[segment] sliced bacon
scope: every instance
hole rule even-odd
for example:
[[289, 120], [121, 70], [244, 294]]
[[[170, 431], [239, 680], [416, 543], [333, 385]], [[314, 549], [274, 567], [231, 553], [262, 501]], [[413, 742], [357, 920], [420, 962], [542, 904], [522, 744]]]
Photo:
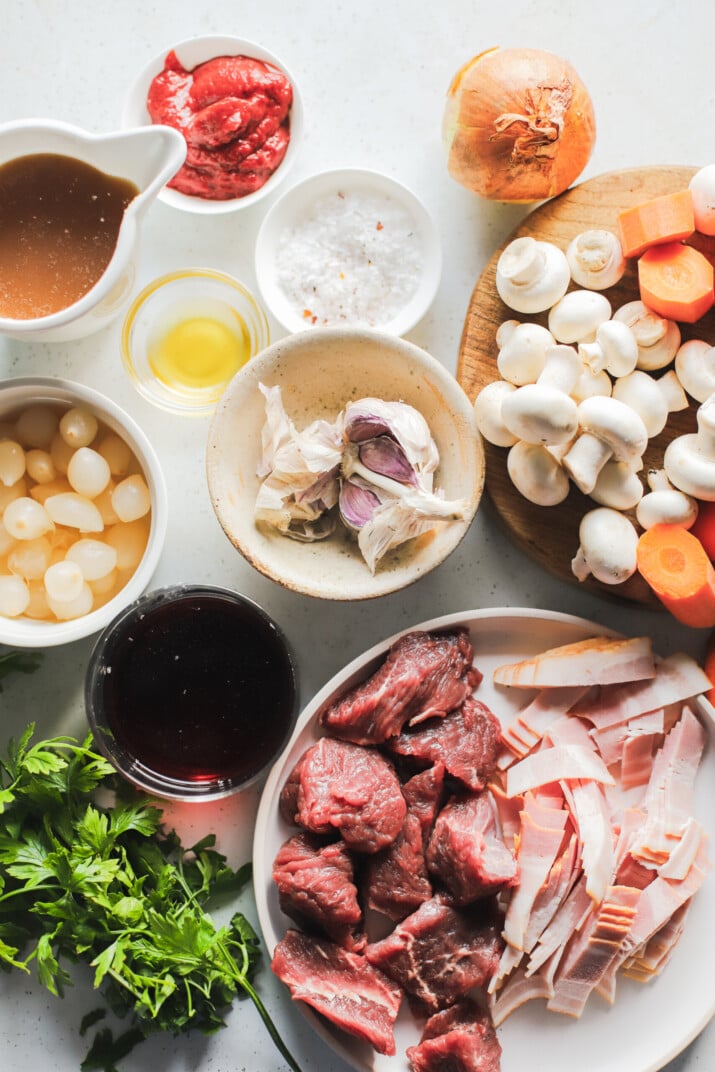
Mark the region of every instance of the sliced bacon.
[[583, 686], [555, 687], [542, 689], [526, 706], [516, 713], [513, 719], [502, 726], [502, 740], [515, 756], [522, 758], [537, 745], [555, 720], [564, 715], [588, 692], [588, 688]]
[[568, 815], [564, 808], [548, 807], [540, 803], [531, 793], [527, 793], [521, 815], [521, 829], [517, 857], [519, 872], [519, 882], [510, 898], [505, 918], [503, 933], [506, 941], [513, 947], [524, 950], [526, 942], [526, 936], [534, 903], [547, 879], [562, 846]]
[[528, 1001], [540, 998], [549, 999], [553, 992], [553, 988], [545, 977], [539, 975], [527, 976], [522, 970], [516, 970], [497, 995], [490, 998], [489, 1006], [494, 1026], [498, 1027], [509, 1015]]
[[561, 745], [542, 748], [510, 767], [507, 772], [506, 792], [509, 797], [521, 794], [552, 782], [563, 782], [571, 780], [590, 779], [610, 785], [615, 784], [614, 779], [594, 749], [577, 745]]
[[656, 675], [651, 639], [646, 637], [628, 638], [595, 637], [551, 649], [531, 658], [497, 667], [492, 677], [496, 684], [520, 688], [605, 685], [652, 678]]

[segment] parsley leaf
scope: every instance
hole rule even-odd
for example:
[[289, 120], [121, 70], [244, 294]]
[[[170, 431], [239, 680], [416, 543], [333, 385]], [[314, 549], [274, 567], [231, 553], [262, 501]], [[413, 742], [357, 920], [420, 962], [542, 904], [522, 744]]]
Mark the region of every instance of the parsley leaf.
[[[161, 809], [116, 777], [113, 768], [92, 749], [91, 735], [81, 742], [66, 736], [35, 742], [33, 724], [0, 756], [0, 969], [26, 971], [33, 966], [40, 981], [51, 993], [61, 996], [72, 981], [64, 964], [81, 960], [94, 969], [94, 982], [112, 1011], [130, 1020], [129, 1029], [116, 1038], [108, 1027], [100, 1028], [82, 1065], [83, 1072], [117, 1072], [116, 1066], [141, 1039], [156, 1031], [212, 1033], [224, 1025], [224, 1016], [234, 999], [247, 997], [254, 1003], [273, 1041], [294, 1072], [300, 1071], [252, 985], [262, 954], [255, 928], [238, 912], [225, 927], [217, 927], [207, 910], [208, 901], [238, 892], [251, 878], [250, 863], [234, 871], [215, 847], [215, 838], [210, 834], [186, 850], [175, 833], [163, 829]], [[82, 1032], [102, 1014], [93, 1012], [83, 1023]], [[9, 664], [0, 655], [0, 677]], [[98, 789], [112, 804], [99, 803]]]

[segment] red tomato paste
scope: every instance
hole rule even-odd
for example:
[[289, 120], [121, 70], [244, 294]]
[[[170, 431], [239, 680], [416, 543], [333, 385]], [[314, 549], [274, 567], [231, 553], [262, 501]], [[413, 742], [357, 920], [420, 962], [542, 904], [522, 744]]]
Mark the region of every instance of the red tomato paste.
[[147, 100], [147, 108], [152, 121], [174, 127], [184, 135], [188, 149], [185, 164], [169, 183], [171, 187], [185, 194], [213, 200], [224, 200], [246, 196], [262, 187], [284, 158], [290, 138], [289, 116], [293, 93], [290, 80], [272, 64], [244, 56], [226, 56], [214, 58], [187, 71], [172, 50], [166, 57], [164, 69], [151, 83]]

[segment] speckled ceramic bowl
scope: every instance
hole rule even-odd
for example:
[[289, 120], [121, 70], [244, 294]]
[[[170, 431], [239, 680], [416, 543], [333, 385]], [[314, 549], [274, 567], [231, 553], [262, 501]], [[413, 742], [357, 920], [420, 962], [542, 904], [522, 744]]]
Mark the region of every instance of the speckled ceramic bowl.
[[[433, 357], [413, 344], [398, 337], [369, 330], [324, 328], [318, 331], [296, 333], [268, 347], [234, 377], [219, 402], [210, 427], [207, 448], [207, 476], [212, 503], [218, 519], [230, 541], [257, 570], [287, 588], [317, 598], [346, 601], [374, 598], [405, 587], [431, 571], [456, 548], [470, 525], [482, 494], [484, 478], [484, 455], [471, 404], [453, 376]], [[348, 401], [366, 397], [405, 401], [419, 410], [427, 421], [441, 457], [434, 484], [449, 499], [464, 499], [466, 506], [464, 520], [438, 523], [435, 528], [388, 553], [379, 563], [373, 576], [363, 559], [354, 538], [339, 521], [334, 534], [325, 540], [309, 543], [292, 540], [254, 521], [254, 508], [260, 481], [256, 471], [261, 457], [261, 433], [265, 420], [265, 406], [258, 384], [281, 385], [284, 408], [299, 430], [318, 418], [333, 420]]]

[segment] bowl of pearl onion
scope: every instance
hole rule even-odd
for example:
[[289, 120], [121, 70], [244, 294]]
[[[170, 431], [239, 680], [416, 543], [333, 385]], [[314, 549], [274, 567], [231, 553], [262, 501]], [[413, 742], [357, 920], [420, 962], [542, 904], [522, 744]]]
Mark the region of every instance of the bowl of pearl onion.
[[144, 592], [157, 566], [166, 535], [168, 511], [166, 486], [156, 453], [140, 427], [112, 400], [85, 385], [57, 378], [27, 377], [5, 380], [0, 387], [0, 643], [19, 648], [44, 648], [71, 642], [99, 632], [124, 608]]

